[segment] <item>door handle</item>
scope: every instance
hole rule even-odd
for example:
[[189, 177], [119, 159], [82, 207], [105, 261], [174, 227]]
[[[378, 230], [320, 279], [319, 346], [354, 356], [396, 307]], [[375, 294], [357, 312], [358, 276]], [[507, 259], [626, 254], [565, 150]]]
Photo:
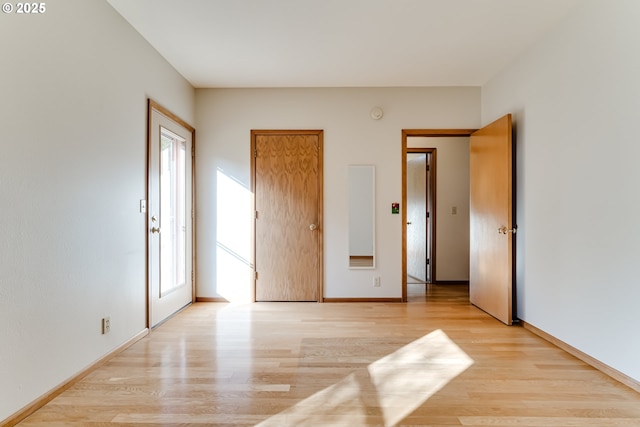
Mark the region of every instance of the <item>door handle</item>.
[[412, 222], [408, 222], [405, 224], [410, 225], [412, 224]]
[[317, 225], [315, 224], [310, 224], [309, 228], [312, 232], [313, 231], [317, 229]]
[[153, 227], [150, 229], [151, 233], [155, 233], [160, 234], [161, 229], [159, 228], [161, 227]]
[[501, 234], [505, 234], [505, 235], [509, 233], [516, 234], [517, 230], [517, 226], [512, 227], [514, 228], [508, 229], [507, 227], [503, 226], [503, 227], [498, 228], [498, 233]]

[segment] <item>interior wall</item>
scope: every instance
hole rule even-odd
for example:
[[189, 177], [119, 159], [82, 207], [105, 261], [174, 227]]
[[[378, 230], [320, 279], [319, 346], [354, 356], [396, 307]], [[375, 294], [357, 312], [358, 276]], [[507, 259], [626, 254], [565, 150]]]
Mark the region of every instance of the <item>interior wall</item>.
[[[445, 88], [328, 88], [304, 89], [196, 89], [196, 126], [198, 130], [197, 176], [198, 256], [198, 296], [208, 298], [222, 297], [236, 299], [248, 298], [251, 285], [251, 233], [252, 213], [250, 209], [250, 129], [324, 129], [324, 210], [325, 298], [401, 298], [401, 258], [402, 232], [401, 215], [391, 214], [391, 203], [401, 202], [402, 128], [473, 128], [479, 125], [479, 88]], [[349, 164], [371, 164], [376, 166], [376, 270], [348, 270], [348, 194], [347, 177]], [[370, 118], [370, 111], [375, 105], [384, 108], [384, 117], [377, 121]], [[381, 276], [381, 287], [373, 287], [373, 276]]]
[[[407, 148], [436, 148], [436, 258], [435, 281], [469, 281], [469, 241], [470, 237], [469, 196], [469, 137], [407, 137]], [[452, 213], [455, 207], [456, 214]]]
[[640, 43], [640, 2], [633, 0], [598, 1], [587, 1], [544, 40], [482, 88], [482, 117], [485, 124], [508, 112], [513, 112], [517, 143], [517, 277], [518, 313], [520, 318], [640, 382], [640, 341], [638, 335], [640, 290], [637, 265], [640, 258], [640, 197], [638, 192], [640, 147], [636, 126], [640, 109]]
[[[0, 72], [0, 128], [2, 132], [2, 152], [0, 162], [0, 326], [0, 420], [5, 419], [145, 329], [146, 321], [145, 215], [139, 212], [139, 200], [146, 198], [146, 100], [148, 95], [191, 123], [194, 117], [194, 89], [104, 1], [67, 0], [48, 4], [46, 13], [39, 15], [2, 14], [0, 28], [0, 51], [3, 57]], [[111, 333], [101, 335], [101, 318], [111, 316]]]

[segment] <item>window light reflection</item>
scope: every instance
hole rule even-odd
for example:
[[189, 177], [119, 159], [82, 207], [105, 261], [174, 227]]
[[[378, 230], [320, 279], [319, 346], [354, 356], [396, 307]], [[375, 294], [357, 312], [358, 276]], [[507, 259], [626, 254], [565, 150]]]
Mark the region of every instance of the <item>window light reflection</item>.
[[425, 336], [370, 364], [367, 369], [354, 372], [340, 382], [322, 390], [282, 412], [257, 425], [261, 427], [315, 426], [326, 424], [363, 425], [378, 425], [391, 426], [396, 425], [422, 405], [431, 397], [473, 364], [473, 360], [461, 349], [441, 330], [436, 330]]
[[250, 262], [252, 219], [252, 198], [251, 193], [243, 184], [226, 174], [221, 168], [217, 170], [217, 221], [216, 274], [217, 292], [229, 302], [237, 303], [250, 302], [252, 297], [251, 288], [251, 281], [252, 267]]

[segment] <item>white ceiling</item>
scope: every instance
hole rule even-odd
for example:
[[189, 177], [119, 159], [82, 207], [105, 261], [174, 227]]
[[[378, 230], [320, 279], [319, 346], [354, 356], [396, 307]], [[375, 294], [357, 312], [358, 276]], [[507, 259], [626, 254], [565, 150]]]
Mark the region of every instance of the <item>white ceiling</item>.
[[555, 25], [582, 0], [107, 0], [111, 5], [195, 87], [377, 87], [420, 86], [481, 86]]

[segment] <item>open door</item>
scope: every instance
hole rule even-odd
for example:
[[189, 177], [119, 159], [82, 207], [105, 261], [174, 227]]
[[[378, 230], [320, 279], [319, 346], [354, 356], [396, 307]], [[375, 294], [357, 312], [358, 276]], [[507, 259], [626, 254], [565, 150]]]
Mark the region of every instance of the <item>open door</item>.
[[407, 172], [406, 183], [406, 203], [407, 219], [406, 223], [407, 243], [407, 279], [427, 284], [432, 282], [431, 265], [431, 217], [433, 199], [432, 182], [430, 165], [432, 156], [434, 152], [432, 149], [423, 149], [419, 152], [406, 152], [406, 168]]
[[485, 127], [474, 132], [470, 138], [470, 302], [490, 314], [507, 325], [511, 325], [515, 316], [513, 312], [514, 264], [514, 241], [517, 227], [514, 223], [513, 206], [513, 176], [512, 117], [508, 114]]

